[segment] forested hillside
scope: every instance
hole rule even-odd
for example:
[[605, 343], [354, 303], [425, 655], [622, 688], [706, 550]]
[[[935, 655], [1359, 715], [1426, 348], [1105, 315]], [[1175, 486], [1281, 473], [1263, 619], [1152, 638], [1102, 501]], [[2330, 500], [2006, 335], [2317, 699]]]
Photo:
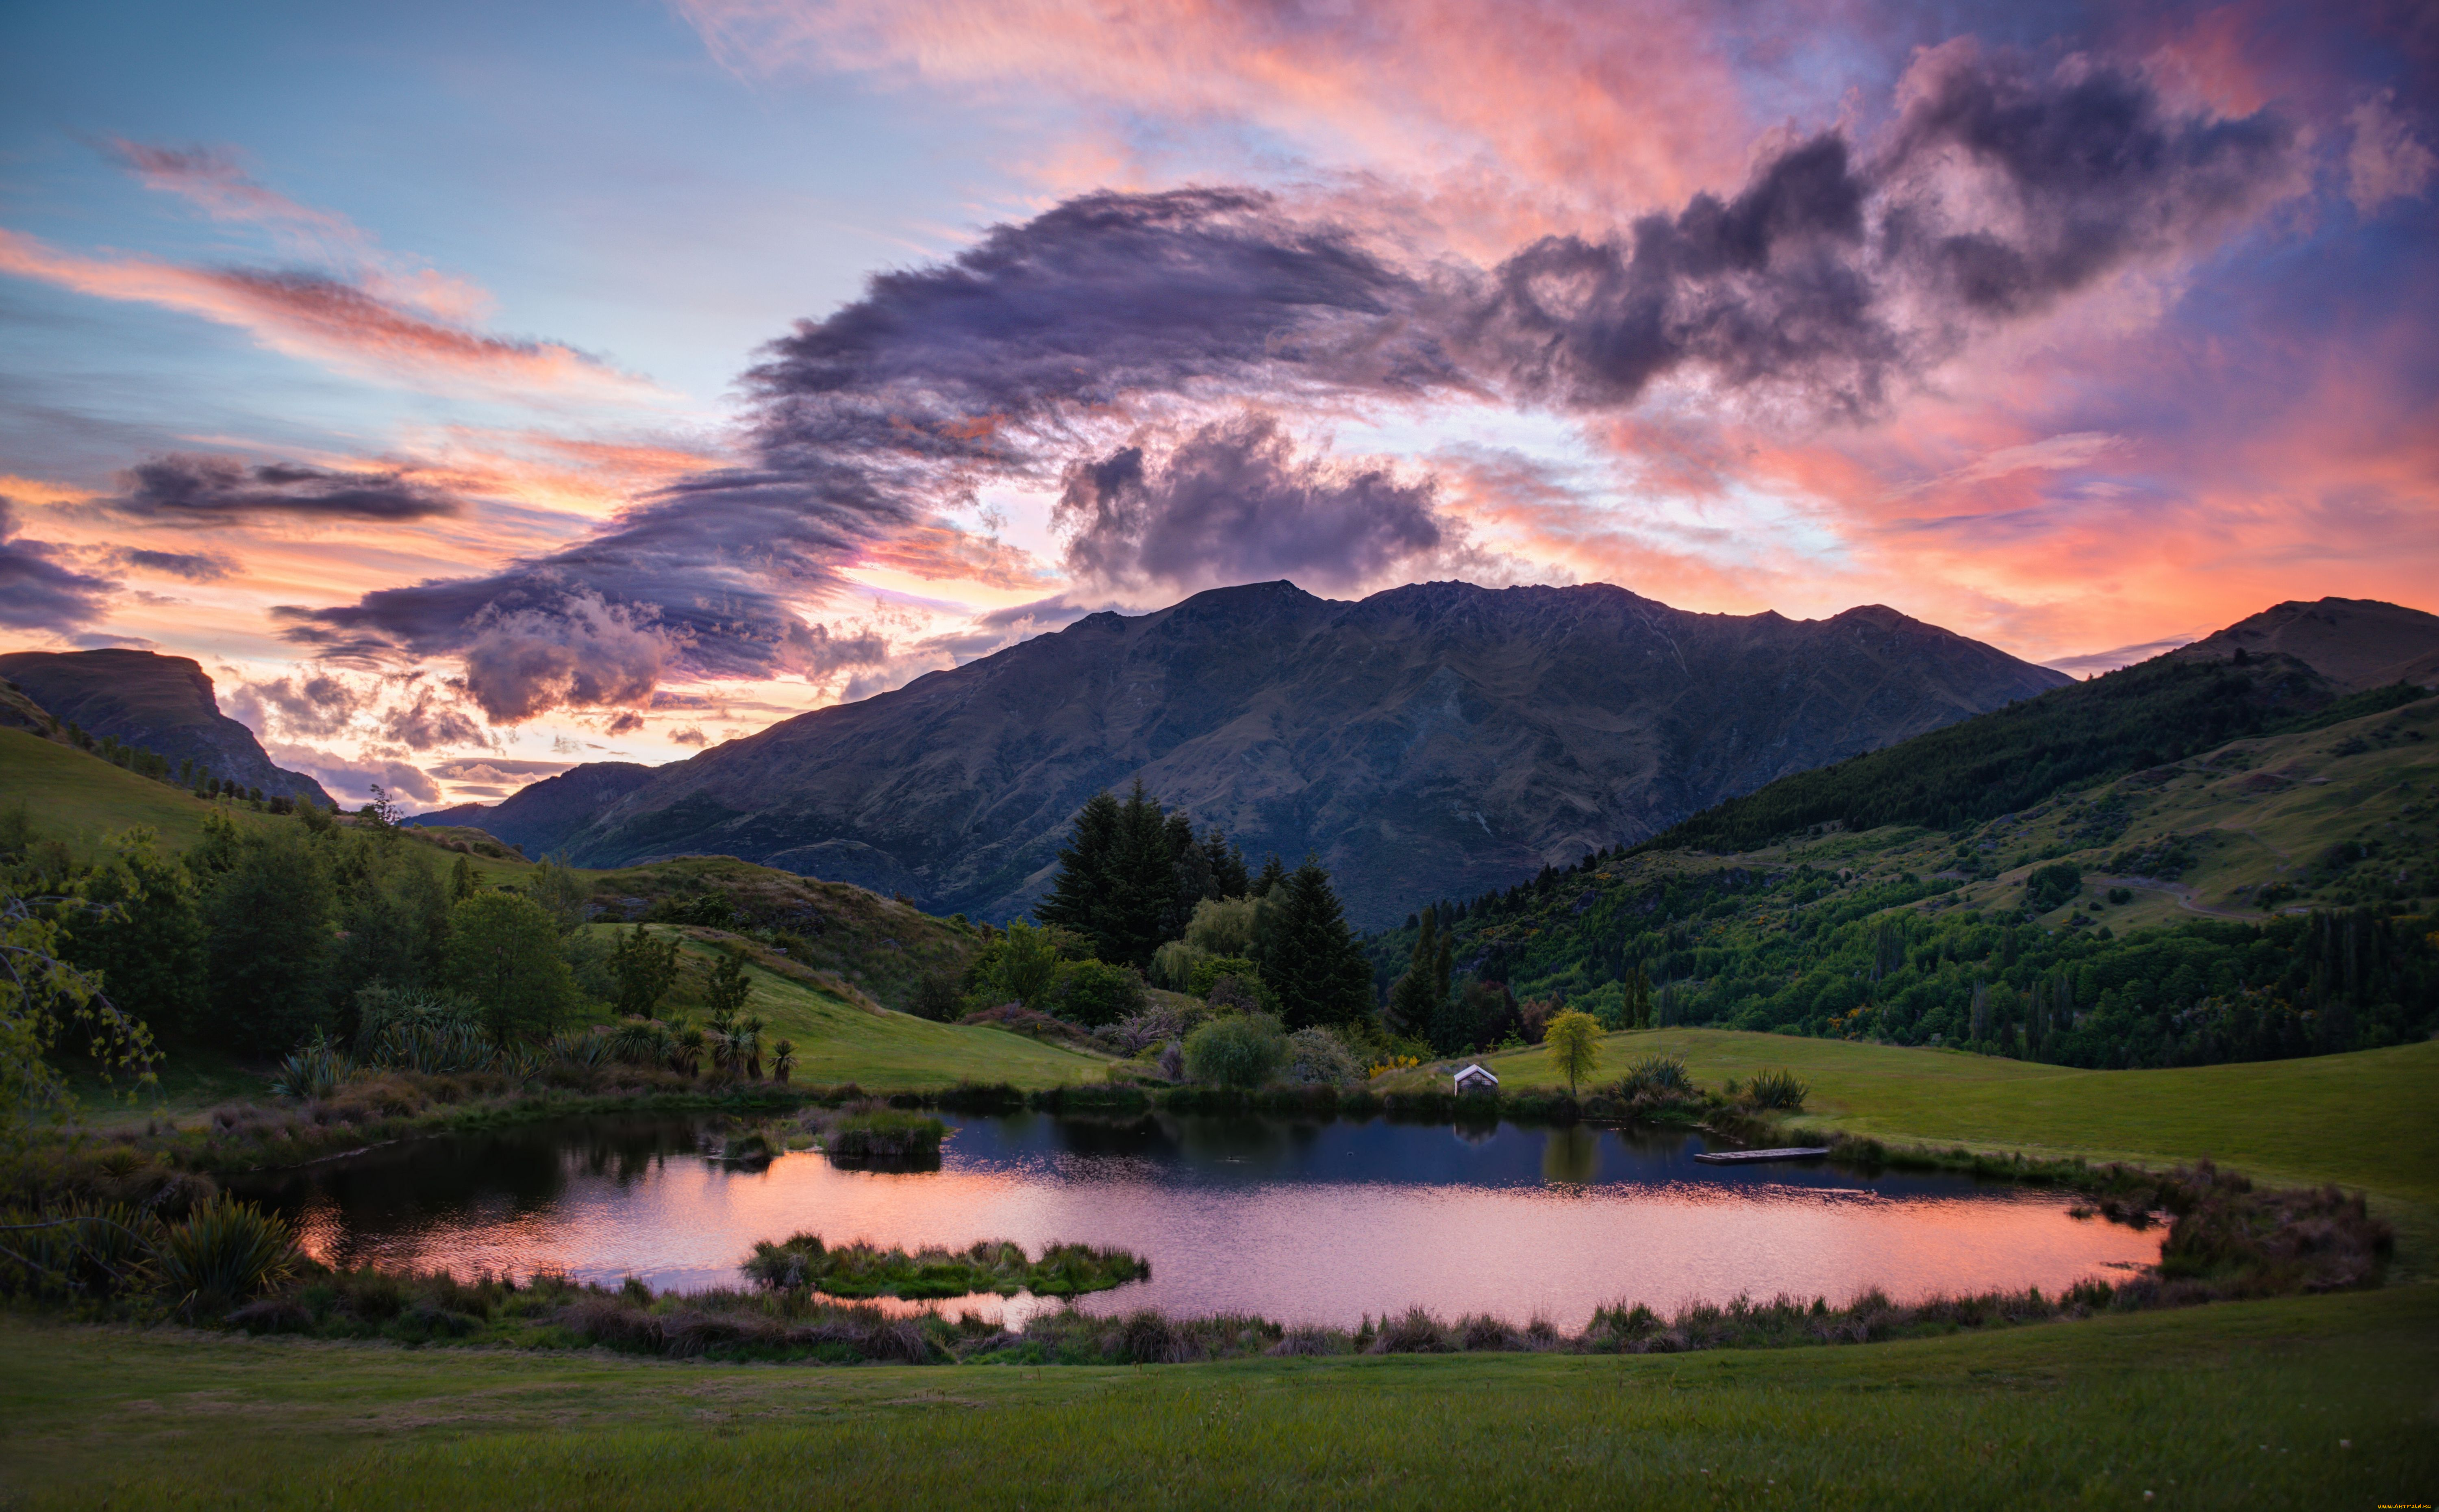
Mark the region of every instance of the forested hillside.
[[2427, 690], [2404, 683], [2348, 695], [2299, 660], [2284, 655], [2251, 657], [2239, 651], [2239, 660], [2211, 663], [2165, 656], [2051, 692], [1873, 753], [1786, 778], [1693, 816], [1636, 848], [1750, 849], [1808, 827], [1830, 824], [1860, 829], [1898, 823], [1950, 828], [2032, 806], [2059, 789], [2162, 765], [2253, 734], [2318, 727], [2427, 697]]
[[[1429, 929], [1449, 938], [1454, 979], [1439, 999], [1433, 1039], [1447, 1050], [1522, 1034], [1557, 1002], [1588, 1009], [1610, 1024], [1694, 1023], [1962, 1047], [2085, 1066], [2176, 1065], [2370, 1047], [2429, 1035], [2439, 1021], [2439, 699], [2307, 731], [2234, 742], [2197, 757], [2047, 794], [2031, 808], [1949, 826], [1894, 825], [1860, 832], [1827, 824], [1779, 844], [1723, 855], [1647, 848], [1599, 853], [1517, 888], [1432, 909]], [[1379, 989], [1394, 1002], [1427, 925], [1421, 917], [1369, 943]], [[1978, 748], [1970, 726], [1929, 736], [1888, 754], [1893, 775], [1914, 746]], [[2189, 671], [2150, 683], [2188, 714]], [[1765, 790], [1761, 812], [1805, 811]], [[1934, 793], [1943, 775], [1935, 753], [1920, 760]], [[2021, 723], [2015, 709], [1988, 720]]]

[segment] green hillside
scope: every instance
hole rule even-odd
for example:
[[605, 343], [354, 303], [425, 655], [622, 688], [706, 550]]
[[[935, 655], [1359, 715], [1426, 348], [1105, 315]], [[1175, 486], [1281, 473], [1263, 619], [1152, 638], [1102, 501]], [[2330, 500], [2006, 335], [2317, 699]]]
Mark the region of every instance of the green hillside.
[[[1442, 905], [1459, 973], [1505, 984], [1518, 999], [1561, 999], [1622, 1028], [1644, 1014], [1635, 998], [1649, 984], [1648, 1023], [1711, 1024], [1912, 1044], [1964, 1044], [2085, 1066], [2176, 1064], [2375, 1046], [2427, 1036], [2439, 1010], [2439, 954], [2430, 910], [2439, 892], [2439, 698], [2307, 731], [2246, 738], [2196, 756], [2053, 794], [2031, 808], [1947, 830], [1905, 824], [1859, 832], [1829, 825], [1755, 850], [1610, 852], [1462, 907]], [[1409, 926], [1371, 942], [1382, 987], [1406, 968], [1415, 933]], [[1487, 1019], [1435, 1037], [1444, 1052], [1508, 1032]]]
[[2036, 805], [2060, 788], [2084, 785], [2207, 752], [2234, 739], [2289, 729], [2312, 729], [2425, 698], [2427, 690], [2403, 685], [2347, 695], [2299, 660], [2274, 654], [2237, 663], [2162, 657], [2053, 691], [1849, 760], [1787, 777], [1695, 815], [1636, 849], [1751, 849], [1824, 824], [1858, 830], [1906, 823], [1949, 829]]
[[[90, 860], [106, 837], [137, 825], [156, 829], [164, 848], [182, 849], [201, 839], [204, 819], [216, 806], [182, 789], [128, 772], [97, 756], [15, 729], [0, 728], [0, 804], [25, 803], [30, 818], [48, 835], [67, 843], [80, 860]], [[279, 823], [241, 806], [230, 810], [242, 822]]]
[[[1670, 1028], [1612, 1034], [1602, 1039], [1600, 1079], [1612, 1078], [1644, 1055], [1679, 1056], [1698, 1081], [1716, 1086], [1771, 1069], [1789, 1069], [1809, 1085], [1805, 1125], [1893, 1142], [2167, 1165], [2207, 1156], [2271, 1182], [2359, 1187], [2439, 1212], [2439, 1111], [2428, 1094], [2439, 1081], [2439, 1042], [2425, 1041], [2379, 1050], [2279, 1060], [2149, 1070], [2094, 1071], [1954, 1052], [1699, 1028]], [[1539, 1046], [1477, 1058], [1499, 1076], [1504, 1089], [1563, 1084]], [[1417, 1071], [1402, 1078], [1418, 1084], [1430, 1075]]]
[[[932, 1023], [896, 1011], [926, 970], [958, 971], [979, 940], [971, 930], [855, 887], [795, 876], [725, 858], [682, 858], [615, 872], [579, 873], [610, 916], [652, 916], [650, 932], [678, 931], [687, 937], [680, 976], [666, 1009], [701, 1017], [703, 985], [716, 956], [734, 951], [747, 955], [757, 992], [751, 1010], [766, 1018], [771, 1038], [789, 1037], [798, 1046], [798, 1080], [856, 1083], [877, 1090], [935, 1087], [966, 1079], [1044, 1086], [1100, 1076], [1106, 1059], [991, 1028]], [[80, 864], [107, 855], [112, 838], [138, 826], [153, 829], [163, 852], [182, 852], [202, 840], [205, 817], [217, 809], [250, 828], [299, 826], [300, 819], [272, 815], [242, 803], [208, 803], [181, 789], [131, 774], [98, 756], [14, 729], [0, 728], [0, 807], [22, 803], [36, 834], [63, 843]], [[219, 1049], [173, 1044], [161, 1076], [172, 1113], [190, 1113], [228, 1096], [260, 1092], [260, 1078]], [[521, 888], [539, 867], [473, 830], [409, 828], [398, 833], [442, 876], [463, 855], [485, 886]], [[726, 929], [685, 922], [715, 914]]]
[[[1038, 1087], [1101, 1079], [1110, 1058], [1041, 1042], [997, 1028], [930, 1022], [885, 1008], [829, 970], [803, 968], [747, 937], [702, 927], [647, 926], [656, 935], [674, 930], [685, 937], [680, 977], [663, 1011], [702, 1019], [710, 967], [729, 952], [744, 953], [755, 993], [748, 1011], [765, 1020], [769, 1038], [790, 1038], [798, 1048], [795, 1079], [812, 1083], [855, 1083], [871, 1091], [934, 1088], [969, 1080]], [[615, 926], [595, 925], [603, 934]]]

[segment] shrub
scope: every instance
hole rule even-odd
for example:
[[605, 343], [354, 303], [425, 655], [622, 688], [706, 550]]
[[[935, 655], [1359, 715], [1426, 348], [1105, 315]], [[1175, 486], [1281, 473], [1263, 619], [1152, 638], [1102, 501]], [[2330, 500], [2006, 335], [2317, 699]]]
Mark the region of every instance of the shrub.
[[1692, 1094], [1692, 1082], [1682, 1059], [1675, 1056], [1649, 1055], [1630, 1063], [1621, 1090], [1629, 1096], [1683, 1096]]
[[1233, 977], [1246, 983], [1259, 981], [1255, 962], [1241, 956], [1206, 955], [1195, 962], [1183, 987], [1189, 995], [1207, 998], [1220, 979]]
[[1803, 1110], [1809, 1087], [1786, 1070], [1758, 1072], [1745, 1093], [1745, 1101], [1754, 1109], [1795, 1112]]
[[2025, 905], [2037, 912], [2045, 912], [2062, 905], [2081, 891], [2081, 874], [2080, 867], [2070, 862], [2058, 862], [2038, 868], [2027, 877], [2024, 885]]
[[1153, 954], [1149, 975], [1155, 984], [1166, 989], [1184, 992], [1191, 991], [1192, 971], [1197, 965], [1209, 957], [1207, 952], [1182, 940], [1172, 940], [1162, 945]]
[[1095, 959], [1077, 962], [1067, 967], [1054, 995], [1057, 1017], [1094, 1028], [1112, 1023], [1140, 1011], [1144, 1002], [1144, 982], [1132, 967], [1111, 965]]
[[1255, 1088], [1269, 1080], [1287, 1060], [1290, 1046], [1277, 1020], [1264, 1013], [1226, 1015], [1202, 1025], [1186, 1038], [1184, 1047], [1184, 1069], [1190, 1079], [1230, 1087]]
[[290, 1226], [253, 1204], [223, 1198], [166, 1229], [156, 1254], [161, 1284], [181, 1309], [206, 1307], [216, 1309], [252, 1297], [288, 1279], [298, 1258]]
[[1317, 1025], [1299, 1030], [1288, 1037], [1290, 1078], [1301, 1083], [1344, 1086], [1363, 1080], [1363, 1069], [1339, 1035]]
[[952, 969], [941, 968], [927, 971], [918, 979], [908, 1002], [907, 1012], [916, 1017], [935, 1022], [953, 1022], [960, 1014], [962, 998], [959, 973]]
[[300, 1099], [321, 1099], [332, 1095], [353, 1072], [354, 1066], [336, 1045], [318, 1038], [312, 1042], [287, 1057], [281, 1063], [270, 1090], [274, 1095]]

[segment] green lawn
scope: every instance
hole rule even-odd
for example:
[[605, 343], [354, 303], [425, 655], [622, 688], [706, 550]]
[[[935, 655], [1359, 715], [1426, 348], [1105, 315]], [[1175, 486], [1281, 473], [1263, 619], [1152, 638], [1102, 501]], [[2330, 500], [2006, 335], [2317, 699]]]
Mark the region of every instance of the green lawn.
[[0, 1320], [1, 1482], [26, 1505], [464, 1507], [1202, 1505], [2004, 1506], [2361, 1507], [2435, 1500], [2439, 1480], [2439, 1288], [2412, 1289], [2137, 1315], [1874, 1346], [1633, 1358], [1482, 1355], [1248, 1361], [1141, 1369], [722, 1366], [549, 1353], [373, 1347]]

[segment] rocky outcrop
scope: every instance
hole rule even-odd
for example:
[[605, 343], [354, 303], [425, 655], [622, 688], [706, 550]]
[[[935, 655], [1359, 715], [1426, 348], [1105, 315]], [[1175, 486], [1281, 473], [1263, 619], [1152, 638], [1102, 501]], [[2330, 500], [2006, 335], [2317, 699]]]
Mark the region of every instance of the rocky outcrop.
[[71, 652], [22, 652], [0, 655], [0, 673], [50, 714], [98, 738], [105, 735], [166, 756], [173, 768], [190, 759], [208, 774], [271, 794], [309, 799], [329, 808], [333, 802], [313, 777], [275, 766], [250, 729], [219, 711], [213, 683], [194, 660], [121, 648]]

